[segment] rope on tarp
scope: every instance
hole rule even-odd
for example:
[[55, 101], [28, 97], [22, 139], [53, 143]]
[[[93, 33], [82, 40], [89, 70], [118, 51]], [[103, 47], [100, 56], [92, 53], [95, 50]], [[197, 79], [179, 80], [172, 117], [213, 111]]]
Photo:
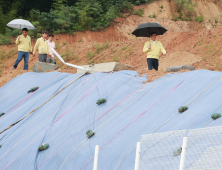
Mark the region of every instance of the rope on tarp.
[[[204, 130], [202, 129], [209, 125], [212, 121], [217, 119], [221, 117], [221, 114], [220, 113], [215, 113], [211, 115], [211, 117], [212, 119], [205, 125], [195, 134], [186, 142], [188, 142], [192, 139], [202, 130]], [[161, 170], [163, 169], [163, 168], [166, 164], [171, 162], [171, 160], [175, 159], [173, 158], [181, 154], [182, 152], [182, 147], [181, 147], [179, 148], [173, 152], [173, 157], [167, 162], [163, 165], [162, 164]], [[222, 111], [222, 108], [218, 111], [219, 112], [221, 109]], [[174, 131], [173, 133], [175, 133]]]
[[210, 84], [203, 90], [197, 95], [186, 104], [184, 105], [187, 106], [194, 102], [202, 93], [212, 85], [219, 80], [222, 76], [219, 77]]
[[[182, 82], [177, 85], [166, 94], [161, 98], [157, 101], [151, 106], [146, 110], [138, 116], [125, 127], [113, 137], [104, 145], [103, 146], [100, 150], [100, 151], [106, 146], [114, 139], [122, 132], [133, 123], [143, 115], [150, 109], [164, 98], [169, 94], [183, 83], [187, 78], [186, 79], [182, 81]], [[94, 157], [94, 155], [85, 165], [81, 170], [85, 169], [85, 168]], [[188, 79], [190, 77], [189, 75]]]
[[5, 129], [0, 132], [0, 134], [1, 134], [15, 125], [27, 117], [40, 108], [56, 96], [69, 86], [80, 78], [84, 76], [85, 75], [87, 74], [85, 73], [79, 76], [79, 77], [72, 81], [66, 86], [55, 94], [49, 99], [38, 107], [32, 111], [22, 118], [16, 122], [12, 124]]
[[122, 102], [126, 99], [131, 95], [133, 94], [140, 89], [146, 85], [144, 85], [140, 87], [129, 95], [122, 100], [106, 112], [96, 120], [92, 123], [79, 132], [73, 137], [66, 142], [52, 154], [39, 165], [36, 170], [41, 167], [44, 163], [45, 162], [53, 155], [64, 146], [72, 139], [86, 129], [93, 124], [103, 116], [106, 114]]
[[[220, 77], [215, 80], [209, 85], [198, 94], [185, 105], [183, 106], [182, 111], [183, 109], [182, 113], [183, 112], [189, 108], [187, 106], [194, 102], [202, 93], [217, 81], [222, 77], [221, 75]], [[181, 112], [179, 110], [174, 114], [161, 125], [155, 130], [150, 134], [153, 134], [154, 133], [160, 128], [168, 122], [177, 114], [179, 113], [177, 112]], [[116, 170], [119, 166], [125, 159], [136, 147], [134, 147], [123, 159], [120, 163], [116, 168]], [[222, 110], [222, 107], [221, 109], [218, 111]]]
[[[215, 80], [209, 85], [198, 94], [185, 105], [183, 105], [187, 107], [188, 110], [188, 107], [187, 106], [194, 102], [202, 93], [217, 81], [222, 77], [221, 75], [220, 77]], [[168, 122], [177, 114], [178, 114], [179, 110], [174, 114], [162, 124], [155, 130], [150, 134], [153, 134], [154, 133], [164, 125]], [[115, 170], [119, 167], [119, 166], [126, 158], [136, 147], [134, 147], [123, 159], [120, 163], [116, 168]], [[222, 110], [221, 108], [219, 111]], [[210, 123], [212, 121], [211, 119]], [[207, 126], [209, 124], [208, 122]]]
[[209, 85], [197, 95], [186, 104], [185, 105], [180, 107], [178, 110], [178, 112], [182, 113], [187, 110], [188, 110], [188, 107], [187, 106], [191, 104], [193, 102], [207, 89], [213, 84], [221, 78], [222, 76], [218, 78]]
[[[124, 108], [119, 112], [115, 115], [100, 126], [96, 129], [95, 128], [95, 132], [97, 130], [105, 124], [116, 116], [131, 105], [142, 97], [151, 90], [158, 85], [168, 78], [172, 76], [168, 76], [168, 77], [161, 81], [150, 89], [144, 93], [139, 97], [128, 105], [128, 106]], [[61, 167], [60, 166], [60, 170], [62, 169], [62, 167], [71, 155], [85, 142], [88, 140], [86, 139], [70, 154], [66, 159], [65, 159]], [[44, 162], [45, 162], [53, 155], [59, 150], [66, 144], [70, 141], [69, 140], [59, 148], [45, 160], [44, 160], [36, 170], [42, 166]], [[76, 135], [75, 136], [70, 139], [70, 140], [73, 139]], [[133, 93], [137, 91], [138, 89], [137, 90], [133, 92]]]
[[[84, 114], [79, 117], [78, 119], [73, 122], [68, 126], [60, 132], [46, 142], [47, 143], [48, 143], [62, 133], [70, 127], [84, 116], [88, 113], [94, 109], [99, 105], [97, 104], [94, 106]], [[105, 96], [105, 98], [111, 94], [116, 90], [122, 86], [127, 82], [133, 78], [135, 76], [133, 76], [127, 80], [120, 85]]]
[[[30, 143], [16, 156], [4, 169], [6, 169], [18, 156], [22, 153], [36, 140], [44, 133], [44, 131], [46, 131], [60, 119], [70, 110], [78, 103], [86, 96], [94, 89], [96, 88], [98, 84], [104, 80], [107, 76], [102, 80], [95, 86], [87, 92], [84, 96], [80, 98], [78, 102], [74, 105], [72, 106], [66, 111], [58, 118], [49, 126], [47, 128], [41, 133]], [[1, 160], [5, 155], [5, 154], [0, 158]], [[20, 139], [19, 143], [21, 141]], [[84, 73], [83, 75], [85, 75]]]
[[[198, 94], [186, 104], [183, 106], [187, 107], [188, 110], [188, 107], [187, 106], [194, 102], [200, 95], [212, 85], [222, 77], [221, 75], [219, 78], [218, 78], [209, 85]], [[177, 112], [174, 114], [161, 125], [155, 130], [152, 132], [152, 134], [158, 130], [160, 128], [174, 117], [178, 112]], [[185, 109], [187, 108], [182, 108]]]
[[[0, 144], [2, 144], [8, 140], [13, 136], [22, 130], [27, 126], [30, 124], [45, 113], [47, 112], [56, 105], [64, 99], [69, 95], [79, 88], [83, 85], [89, 80], [97, 74], [99, 73], [95, 73], [94, 75], [89, 78], [88, 78], [81, 84], [77, 87], [71, 91], [65, 96], [59, 100], [59, 101], [54, 104], [49, 108], [43, 112], [30, 122], [11, 135], [5, 140]], [[43, 122], [40, 124], [40, 125], [44, 123], [46, 121], [51, 117], [54, 115], [60, 110], [67, 105], [67, 104], [65, 105], [58, 110], [58, 111], [53, 114]], [[77, 97], [79, 95], [75, 96], [73, 99], [72, 98], [70, 102], [67, 103], [69, 103]], [[97, 80], [91, 84], [90, 85], [90, 86], [94, 83], [99, 80], [99, 79]], [[85, 90], [80, 93], [80, 94], [85, 91]], [[39, 128], [39, 125], [38, 126]]]
[[[221, 75], [219, 78], [218, 78], [209, 85], [198, 94], [185, 105], [183, 106], [187, 106], [194, 102], [204, 91], [217, 81], [222, 77]], [[174, 114], [161, 125], [155, 130], [150, 134], [153, 134], [154, 133], [160, 128], [168, 122], [177, 114], [179, 113], [177, 112]], [[126, 158], [136, 147], [134, 147], [122, 160], [115, 169], [116, 170]], [[222, 108], [221, 108], [218, 112], [222, 110]], [[211, 119], [210, 123], [212, 121]], [[207, 126], [209, 124], [208, 122]], [[188, 107], [187, 108], [188, 110]]]
[[[10, 113], [12, 111], [24, 102], [37, 92], [39, 89], [37, 90], [33, 93], [30, 95], [26, 96], [22, 99], [20, 100], [16, 103], [4, 111], [4, 113]], [[56, 77], [62, 73], [60, 73], [56, 75], [45, 82], [38, 87], [40, 88], [49, 82]], [[0, 120], [3, 119], [2, 117]], [[10, 110], [9, 111], [9, 112], [6, 111]], [[13, 107], [15, 108], [12, 108]]]
[[[93, 131], [95, 132], [109, 121], [112, 119], [124, 110], [130, 106], [137, 101], [147, 93], [155, 87], [164, 81], [168, 78], [170, 77], [168, 77], [164, 79], [158, 83], [150, 89], [144, 93], [135, 100], [128, 105], [115, 115], [101, 125], [97, 128]], [[61, 170], [63, 166], [70, 156], [80, 147], [83, 143], [87, 141], [87, 139], [85, 139], [71, 154], [66, 158], [60, 168], [60, 170]], [[49, 157], [45, 160], [46, 161]], [[54, 151], [53, 155], [55, 153]], [[52, 156], [51, 154], [50, 158]], [[44, 163], [43, 161], [42, 165]]]
[[[202, 129], [209, 125], [212, 121], [216, 120], [221, 117], [221, 114], [219, 113], [215, 113], [211, 115], [211, 120], [205, 125], [195, 134], [189, 139], [188, 138], [188, 142], [202, 130], [204, 130]], [[218, 111], [219, 112], [222, 108]]]
[[[89, 87], [96, 82], [102, 78], [104, 79], [104, 77], [108, 76], [106, 75], [104, 76], [103, 76], [91, 84], [81, 92], [72, 99], [66, 104], [53, 114], [44, 121], [39, 125], [35, 128], [29, 133], [19, 141], [5, 153], [4, 154], [0, 159], [0, 160], [8, 153], [17, 145], [29, 135], [33, 132], [45, 122], [54, 115], [60, 110], [66, 106], [67, 105], [73, 100], [77, 97]], [[42, 133], [35, 139], [36, 140]], [[98, 82], [97, 86], [99, 84]]]

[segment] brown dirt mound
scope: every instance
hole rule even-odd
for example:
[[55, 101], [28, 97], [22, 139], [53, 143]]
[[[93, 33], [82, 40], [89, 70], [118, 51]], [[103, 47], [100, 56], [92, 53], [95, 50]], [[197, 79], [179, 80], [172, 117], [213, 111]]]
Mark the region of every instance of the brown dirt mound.
[[[128, 16], [127, 18], [119, 18], [104, 31], [98, 32], [90, 32], [90, 31], [74, 33], [73, 35], [56, 35], [55, 38], [57, 50], [56, 51], [63, 57], [65, 61], [73, 64], [80, 65], [117, 61], [134, 66], [135, 70], [139, 72], [142, 75], [148, 73], [149, 82], [166, 74], [165, 71], [167, 67], [181, 65], [193, 65], [197, 69], [205, 69], [217, 71], [222, 71], [222, 67], [221, 62], [222, 58], [221, 54], [222, 36], [221, 28], [219, 22], [216, 28], [210, 29], [214, 23], [209, 23], [206, 21], [207, 26], [202, 23], [181, 21], [174, 22], [172, 19], [173, 12], [173, 5], [167, 1], [158, 1], [152, 4], [135, 7], [136, 9], [140, 8], [144, 8], [144, 16], [142, 17], [135, 15]], [[167, 57], [160, 56], [159, 65], [159, 71], [147, 71], [146, 55], [142, 50], [144, 45], [148, 38], [137, 38], [130, 33], [140, 24], [146, 22], [157, 22], [167, 28], [168, 32], [162, 36], [158, 37], [167, 51]], [[6, 46], [0, 46], [0, 57], [1, 61], [0, 66], [0, 86], [2, 86], [13, 78], [25, 72], [23, 69], [24, 62], [22, 61], [16, 70], [12, 70], [12, 67], [17, 57], [17, 46], [14, 44]], [[209, 13], [211, 19], [221, 11], [220, 4], [213, 5], [211, 0], [208, 5], [205, 1], [202, 2], [198, 2], [198, 8], [205, 5], [209, 6], [210, 3], [212, 9], [216, 8], [218, 9]], [[62, 72], [76, 73], [76, 69], [70, 68], [57, 60], [57, 62]], [[32, 67], [38, 59], [34, 58], [30, 54], [29, 71], [32, 71]], [[156, 18], [148, 17], [154, 13], [156, 14]], [[161, 8], [159, 8], [163, 5], [162, 13], [160, 12]], [[33, 41], [33, 47], [35, 42]]]

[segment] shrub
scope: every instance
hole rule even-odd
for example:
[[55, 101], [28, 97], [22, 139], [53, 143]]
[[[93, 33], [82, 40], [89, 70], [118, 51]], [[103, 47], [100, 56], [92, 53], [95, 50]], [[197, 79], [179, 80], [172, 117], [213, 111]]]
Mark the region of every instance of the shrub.
[[90, 64], [94, 63], [95, 61], [94, 60], [90, 60], [89, 63]]
[[0, 60], [4, 60], [6, 57], [6, 53], [3, 47], [2, 48], [0, 52]]
[[104, 47], [100, 46], [101, 45], [97, 43], [96, 45], [93, 45], [93, 47], [96, 51], [97, 54], [101, 53], [100, 52], [100, 50], [104, 49], [102, 48]]
[[127, 49], [127, 47], [123, 47], [122, 49], [121, 47], [121, 51]]
[[181, 18], [182, 20], [189, 21], [193, 19], [191, 18], [195, 15], [194, 8], [197, 4], [196, 3], [192, 3], [192, 0], [175, 0], [175, 4], [177, 12], [181, 13], [180, 14], [182, 13], [185, 17], [178, 17]]
[[133, 54], [132, 49], [130, 46], [128, 49], [129, 55], [132, 55]]
[[105, 49], [105, 50], [110, 46], [109, 42], [103, 44], [103, 49]]
[[134, 3], [135, 5], [139, 5], [143, 3], [150, 2], [150, 0], [135, 0], [137, 1], [133, 0], [128, 0]]
[[66, 50], [64, 54], [61, 56], [65, 58], [64, 59], [66, 62], [71, 60], [70, 53], [71, 53], [69, 48], [66, 48]]
[[5, 35], [0, 34], [0, 45], [7, 45], [12, 43], [12, 38], [8, 36], [3, 36]]
[[[75, 31], [94, 30], [102, 30], [108, 27], [113, 20], [114, 19], [119, 16], [124, 17], [123, 13], [127, 13], [130, 15], [134, 13], [133, 6], [148, 2], [150, 3], [154, 0], [74, 0], [70, 1], [66, 0], [55, 0], [47, 1], [47, 3], [37, 3], [37, 6], [30, 5], [29, 3], [24, 6], [23, 1], [25, 0], [15, 1], [9, 0], [11, 1], [0, 1], [0, 33], [5, 34], [7, 28], [6, 24], [13, 19], [22, 17], [28, 19], [37, 29], [30, 31], [32, 38], [37, 38], [41, 30], [47, 30], [48, 32], [59, 33], [67, 33], [71, 34]], [[14, 36], [18, 36], [19, 34], [13, 31]], [[140, 15], [142, 11], [135, 12]], [[46, 11], [48, 12], [41, 12]], [[37, 24], [38, 26], [34, 25]]]
[[163, 9], [163, 5], [162, 4], [160, 8]]
[[178, 21], [179, 20], [178, 16], [174, 15], [173, 19], [174, 21]]
[[114, 63], [115, 62], [119, 62], [120, 60], [120, 58], [115, 56], [113, 58]]
[[183, 13], [181, 11], [179, 14], [179, 19], [182, 19], [183, 15]]
[[8, 36], [16, 37], [22, 34], [22, 31], [20, 29], [6, 28], [6, 32], [5, 35]]
[[195, 18], [195, 21], [201, 23], [199, 22], [203, 22], [203, 20], [204, 16], [202, 15], [200, 16]]
[[95, 57], [95, 53], [94, 53], [90, 51], [87, 55], [86, 58], [89, 59], [93, 59], [91, 58]]
[[60, 46], [59, 41], [56, 41], [55, 44], [55, 48], [59, 50], [60, 50]]
[[144, 13], [144, 9], [141, 8], [137, 10], [133, 13], [136, 15], [138, 15], [142, 17]]

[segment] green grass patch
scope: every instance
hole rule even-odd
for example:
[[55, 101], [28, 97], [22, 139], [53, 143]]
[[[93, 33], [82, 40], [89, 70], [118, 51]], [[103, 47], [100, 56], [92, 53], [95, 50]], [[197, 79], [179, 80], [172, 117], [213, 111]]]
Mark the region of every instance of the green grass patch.
[[66, 41], [64, 41], [62, 45], [64, 45], [62, 46], [66, 45]]
[[201, 23], [199, 22], [203, 22], [204, 16], [202, 15], [200, 16], [195, 18], [195, 21]]
[[109, 49], [110, 43], [108, 42], [103, 44], [103, 48], [105, 51], [108, 47]]
[[97, 45], [93, 45], [93, 47], [96, 51], [97, 54], [101, 53], [100, 52], [101, 49], [102, 51], [103, 47], [102, 45], [101, 47], [99, 43], [95, 44]]
[[134, 12], [134, 14], [142, 17], [144, 13], [144, 9], [141, 8], [137, 10]]
[[89, 52], [86, 56], [86, 58], [91, 60], [91, 59], [95, 57], [95, 53], [94, 53], [90, 51]]
[[122, 50], [121, 51], [128, 49], [126, 48], [128, 47], [124, 47], [120, 49]]

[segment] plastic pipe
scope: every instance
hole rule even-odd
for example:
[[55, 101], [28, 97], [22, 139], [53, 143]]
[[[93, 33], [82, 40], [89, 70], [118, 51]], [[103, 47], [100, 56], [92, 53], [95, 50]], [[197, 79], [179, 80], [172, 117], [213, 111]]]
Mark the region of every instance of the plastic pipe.
[[66, 63], [58, 53], [52, 48], [53, 49], [51, 49], [54, 54], [58, 57], [60, 61], [66, 65], [70, 66], [71, 67], [83, 70], [88, 71], [90, 70], [83, 68], [85, 67], [78, 66], [68, 63]]
[[185, 159], [186, 150], [187, 144], [187, 137], [184, 137], [183, 140], [182, 153], [181, 154], [180, 165], [179, 170], [183, 170], [184, 169]]
[[98, 166], [98, 162], [99, 150], [99, 145], [97, 145], [95, 146], [95, 150], [94, 163], [93, 170], [97, 170]]

